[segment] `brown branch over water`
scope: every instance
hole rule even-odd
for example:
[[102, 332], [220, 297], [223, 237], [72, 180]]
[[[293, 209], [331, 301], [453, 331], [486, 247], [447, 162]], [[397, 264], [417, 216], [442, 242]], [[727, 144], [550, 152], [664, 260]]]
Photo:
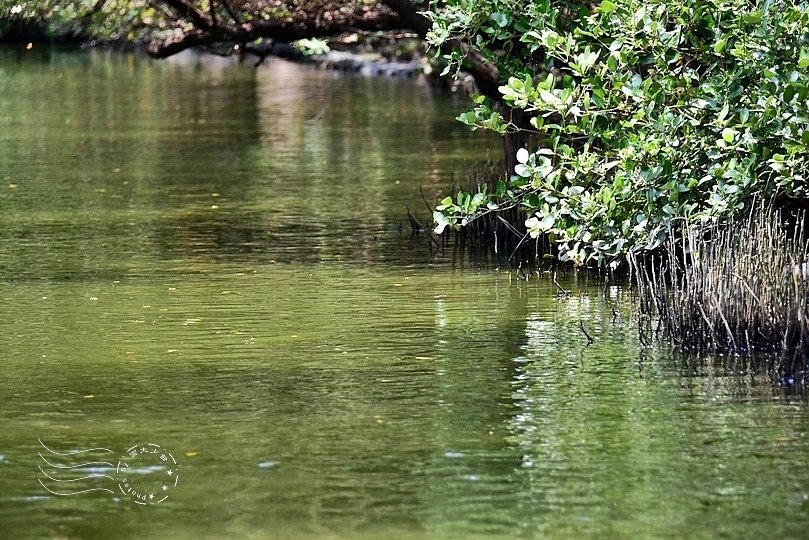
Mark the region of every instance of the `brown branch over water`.
[[307, 6], [267, 19], [249, 10], [242, 10], [242, 13], [251, 15], [252, 21], [241, 23], [238, 9], [226, 1], [221, 1], [224, 16], [217, 20], [205, 15], [190, 2], [183, 0], [154, 0], [151, 4], [169, 6], [176, 15], [174, 31], [149, 43], [147, 49], [150, 55], [156, 58], [166, 58], [189, 48], [213, 45], [219, 43], [246, 43], [262, 38], [283, 43], [287, 43], [302, 39], [333, 36], [352, 31], [376, 31], [406, 30], [397, 13], [383, 6], [378, 9], [370, 9], [362, 2], [309, 2]]

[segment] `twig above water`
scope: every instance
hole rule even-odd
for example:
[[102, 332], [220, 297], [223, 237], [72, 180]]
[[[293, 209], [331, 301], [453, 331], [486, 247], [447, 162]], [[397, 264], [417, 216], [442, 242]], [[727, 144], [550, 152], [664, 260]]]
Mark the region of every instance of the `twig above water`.
[[510, 223], [499, 215], [497, 217], [506, 227], [509, 230], [515, 235], [521, 238], [525, 235], [519, 231]]
[[423, 190], [423, 188], [420, 184], [419, 188], [419, 192], [420, 190], [421, 197], [424, 203], [428, 213], [428, 216], [432, 214], [433, 210], [430, 206], [425, 196]]
[[594, 342], [594, 340], [589, 334], [586, 330], [583, 324], [583, 320], [581, 318], [580, 320], [580, 328], [583, 333], [587, 339], [588, 340], [588, 344], [590, 344]]
[[570, 291], [568, 291], [561, 287], [556, 278], [556, 274], [554, 271], [553, 278], [553, 282], [561, 293], [565, 295], [566, 297], [570, 297]]
[[413, 233], [421, 232], [425, 231], [425, 229], [418, 219], [408, 206], [405, 207], [407, 211], [408, 217]]

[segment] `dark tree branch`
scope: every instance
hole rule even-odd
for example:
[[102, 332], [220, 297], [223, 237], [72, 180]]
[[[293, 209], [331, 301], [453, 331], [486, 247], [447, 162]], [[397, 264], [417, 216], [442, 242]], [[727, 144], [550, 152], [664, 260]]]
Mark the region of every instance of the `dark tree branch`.
[[210, 19], [213, 27], [217, 27], [218, 26], [216, 13], [216, 5], [215, 0], [209, 0], [209, 9]]
[[583, 333], [588, 341], [588, 345], [593, 343], [595, 341], [594, 340], [586, 330], [583, 324], [583, 320], [581, 318], [580, 320], [580, 328]]
[[[384, 31], [405, 29], [396, 13], [386, 10], [344, 13], [339, 10], [330, 14], [314, 13], [282, 20], [258, 20], [241, 24], [211, 26], [209, 21], [202, 16], [205, 21], [205, 27], [196, 23], [201, 14], [189, 17], [196, 28], [183, 31], [179, 30], [168, 36], [151, 42], [147, 49], [150, 55], [157, 58], [166, 58], [191, 47], [208, 46], [218, 42], [246, 43], [259, 38], [271, 39], [276, 42], [287, 43], [301, 39], [332, 36], [351, 31]], [[184, 4], [181, 0], [163, 0], [167, 3]]]
[[159, 41], [153, 41], [148, 45], [147, 50], [150, 55], [156, 58], [167, 58], [192, 47], [212, 45], [216, 40], [210, 33], [199, 30], [192, 30], [184, 33], [180, 32]]
[[232, 19], [234, 24], [240, 24], [241, 20], [235, 13], [232, 8], [228, 0], [221, 0], [223, 6], [225, 10]]

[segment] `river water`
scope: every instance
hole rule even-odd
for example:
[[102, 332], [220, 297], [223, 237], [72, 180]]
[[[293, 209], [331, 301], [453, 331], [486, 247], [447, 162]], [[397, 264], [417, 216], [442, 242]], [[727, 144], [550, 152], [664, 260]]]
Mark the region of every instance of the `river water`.
[[[687, 363], [661, 348], [641, 347], [634, 330], [630, 294], [620, 287], [565, 277], [566, 297], [549, 278], [522, 280], [503, 263], [479, 260], [409, 233], [405, 204], [427, 221], [422, 195], [434, 202], [474, 164], [499, 151], [498, 141], [453, 122], [463, 101], [416, 81], [344, 76], [275, 60], [260, 69], [193, 57], [156, 63], [138, 56], [34, 50], [0, 53], [0, 529], [8, 538], [709, 538], [807, 537], [809, 529], [809, 416], [805, 396], [716, 357]], [[589, 345], [580, 324], [595, 338]]]

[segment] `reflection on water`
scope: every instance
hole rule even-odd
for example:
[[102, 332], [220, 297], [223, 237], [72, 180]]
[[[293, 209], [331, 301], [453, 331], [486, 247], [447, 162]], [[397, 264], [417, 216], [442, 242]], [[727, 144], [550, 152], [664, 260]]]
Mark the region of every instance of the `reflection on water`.
[[[135, 56], [52, 53], [44, 58], [4, 56], [0, 66], [0, 326], [4, 368], [0, 383], [0, 523], [16, 537], [510, 538], [515, 537], [801, 537], [808, 523], [807, 413], [803, 394], [788, 394], [727, 358], [688, 363], [637, 343], [628, 295], [621, 287], [564, 280], [565, 297], [550, 279], [524, 280], [434, 247], [402, 228], [404, 205], [422, 209], [420, 184], [429, 200], [445, 190], [454, 167], [464, 168], [496, 142], [451, 121], [461, 104], [418, 82], [346, 77], [278, 62], [261, 71], [226, 63], [152, 62]], [[140, 509], [121, 496], [54, 496], [40, 488], [38, 437], [55, 449], [111, 448], [118, 453], [138, 443], [157, 443], [176, 455], [183, 479], [160, 506]], [[144, 478], [167, 472], [159, 466], [141, 468]], [[104, 467], [83, 470], [107, 475]]]

